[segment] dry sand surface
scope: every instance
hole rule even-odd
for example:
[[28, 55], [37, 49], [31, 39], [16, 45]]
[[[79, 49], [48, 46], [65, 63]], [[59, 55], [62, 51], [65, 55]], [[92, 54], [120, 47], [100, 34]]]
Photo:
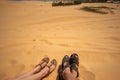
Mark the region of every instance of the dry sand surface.
[[[58, 67], [61, 63], [63, 56], [67, 54], [71, 56], [71, 53], [78, 53], [78, 54], [80, 58], [80, 64], [79, 68], [80, 74], [79, 80], [120, 80], [120, 6], [118, 7], [117, 8], [117, 4], [107, 3], [84, 3], [80, 5], [72, 6], [51, 7], [51, 2], [35, 2], [31, 1], [19, 2], [13, 2], [1, 1], [0, 4], [0, 80], [3, 80], [10, 77], [17, 76], [32, 69], [43, 57], [48, 56], [52, 59], [54, 58], [56, 59], [58, 63], [57, 67], [53, 73], [48, 77], [43, 80], [56, 80], [57, 73]], [[110, 13], [108, 9], [108, 14], [101, 14], [83, 11], [83, 10], [79, 9], [83, 7], [84, 6], [104, 6], [116, 8], [112, 11], [115, 13]]]

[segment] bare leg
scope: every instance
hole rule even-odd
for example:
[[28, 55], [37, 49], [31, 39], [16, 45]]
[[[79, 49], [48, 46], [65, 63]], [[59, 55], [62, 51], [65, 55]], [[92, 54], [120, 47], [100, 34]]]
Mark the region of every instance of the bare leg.
[[14, 78], [8, 79], [6, 80], [23, 80], [25, 78], [32, 76], [32, 75], [37, 73], [41, 71], [43, 67], [44, 68], [46, 66], [49, 61], [49, 59], [50, 58], [46, 57], [42, 59], [36, 67], [32, 70], [24, 74]]
[[[57, 64], [56, 60], [52, 60], [51, 62], [52, 63], [42, 69], [40, 72], [33, 74], [23, 78], [20, 78], [18, 79], [19, 78], [13, 79], [10, 80], [41, 80], [52, 72], [55, 68]], [[38, 65], [37, 67], [39, 67]]]
[[52, 64], [50, 64], [44, 68], [38, 73], [24, 79], [25, 80], [41, 80], [45, 77], [49, 75], [53, 70], [54, 72], [54, 68], [55, 69], [57, 64], [56, 60], [52, 60], [51, 63]]

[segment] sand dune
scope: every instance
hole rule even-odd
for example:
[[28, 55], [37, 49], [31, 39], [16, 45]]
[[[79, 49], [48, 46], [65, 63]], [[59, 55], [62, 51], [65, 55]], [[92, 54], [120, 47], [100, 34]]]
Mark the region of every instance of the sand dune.
[[[79, 80], [120, 80], [120, 75], [119, 77], [120, 71], [120, 27], [120, 7], [115, 6], [118, 4], [100, 3], [84, 3], [80, 5], [74, 6], [69, 6], [53, 7], [51, 6], [51, 2], [34, 2], [30, 1], [30, 2], [26, 1], [22, 2], [11, 2], [1, 1], [0, 4], [0, 64], [1, 62], [0, 69], [0, 80], [3, 80], [7, 78], [19, 75], [23, 73], [32, 69], [44, 56], [48, 56], [52, 59], [54, 58], [57, 60], [58, 64], [57, 66], [59, 66], [64, 55], [68, 54], [69, 55], [72, 53], [78, 53], [80, 58], [80, 64], [79, 68], [80, 74]], [[83, 11], [83, 10], [79, 9], [85, 6], [104, 6], [116, 8], [113, 10], [114, 14], [113, 14], [108, 11], [108, 14], [101, 14]], [[45, 80], [54, 80], [56, 79], [58, 67], [57, 68], [49, 77], [44, 79]]]

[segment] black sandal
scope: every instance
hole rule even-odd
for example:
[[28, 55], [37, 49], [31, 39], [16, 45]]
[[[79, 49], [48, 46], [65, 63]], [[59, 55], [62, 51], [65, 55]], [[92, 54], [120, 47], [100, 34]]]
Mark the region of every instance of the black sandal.
[[[62, 66], [63, 70], [68, 67], [70, 67], [69, 59], [70, 61], [70, 59], [68, 55], [65, 55], [62, 61]], [[66, 65], [64, 65], [65, 63], [66, 61]]]
[[70, 58], [70, 62], [71, 68], [70, 66], [71, 71], [74, 70], [77, 72], [77, 76], [75, 77], [79, 77], [79, 73], [77, 65], [78, 67], [79, 65], [79, 56], [78, 55], [74, 53], [75, 54], [72, 54]]
[[38, 64], [37, 63], [36, 67], [39, 66], [42, 68], [45, 68], [41, 65], [45, 62], [48, 63], [49, 62], [49, 58], [47, 57], [43, 58], [41, 61], [43, 62]]
[[[61, 68], [62, 68], [59, 72], [59, 80], [64, 80], [62, 75], [65, 68], [70, 67], [70, 65], [69, 60], [70, 60], [68, 55], [65, 55], [62, 61], [62, 65]], [[65, 63], [66, 61], [66, 65]]]

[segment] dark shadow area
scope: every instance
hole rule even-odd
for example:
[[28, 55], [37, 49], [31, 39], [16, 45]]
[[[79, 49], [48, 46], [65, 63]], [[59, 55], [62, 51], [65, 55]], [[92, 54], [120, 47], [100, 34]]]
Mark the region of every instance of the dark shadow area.
[[8, 0], [11, 1], [23, 1], [21, 0]]
[[[94, 7], [84, 6], [85, 7], [81, 8], [81, 10], [88, 11], [88, 12], [92, 12], [102, 14], [108, 14], [109, 13], [114, 14], [114, 11], [111, 10], [116, 9], [114, 8], [103, 6]], [[104, 9], [104, 10], [103, 11], [103, 9]]]
[[88, 70], [85, 66], [81, 65], [82, 66], [79, 66], [80, 77], [79, 80], [95, 80], [95, 76], [96, 77], [94, 73], [93, 72]]
[[56, 6], [65, 6], [72, 5], [76, 5], [81, 4], [81, 1], [79, 0], [75, 0], [73, 1], [53, 1], [52, 5], [53, 7]]
[[59, 77], [60, 72], [62, 72], [62, 65], [59, 65], [57, 73], [58, 73], [56, 79], [56, 80], [60, 80]]

